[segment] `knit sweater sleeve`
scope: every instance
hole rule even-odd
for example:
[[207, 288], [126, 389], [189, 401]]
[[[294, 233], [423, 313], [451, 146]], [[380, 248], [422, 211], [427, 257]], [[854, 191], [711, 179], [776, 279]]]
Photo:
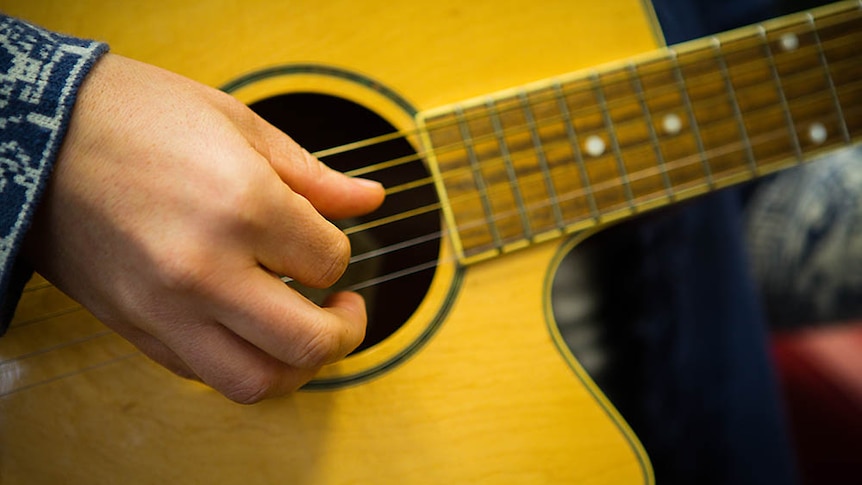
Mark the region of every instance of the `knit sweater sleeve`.
[[0, 269], [0, 335], [4, 332], [13, 315], [26, 282], [32, 274], [32, 269], [19, 256], [21, 245], [43, 193], [69, 123], [77, 92], [83, 80], [95, 62], [107, 49], [106, 44], [53, 33], [0, 13]]

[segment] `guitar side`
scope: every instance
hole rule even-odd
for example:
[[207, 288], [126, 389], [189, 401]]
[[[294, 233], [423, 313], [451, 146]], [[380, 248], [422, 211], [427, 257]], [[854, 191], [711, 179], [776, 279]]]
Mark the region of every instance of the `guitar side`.
[[[3, 483], [109, 482], [120, 476], [140, 482], [382, 483], [651, 483], [649, 461], [629, 430], [565, 349], [549, 320], [549, 283], [562, 245], [547, 243], [470, 267], [457, 275], [451, 268], [440, 272], [429, 296], [407, 327], [423, 324], [448, 307], [440, 328], [408, 359], [372, 379], [341, 389], [297, 393], [292, 397], [249, 407], [237, 406], [199, 386], [175, 378], [132, 351], [126, 343], [101, 328], [88, 313], [71, 307], [50, 318], [41, 297], [67, 304], [45, 285], [30, 291], [19, 315], [19, 324], [0, 345], [3, 356], [75, 341], [75, 330], [100, 337], [25, 358], [4, 369], [3, 379], [31, 379], [35, 385], [0, 397], [0, 473]], [[638, 1], [616, 2], [551, 3], [540, 9], [526, 1], [467, 6], [456, 2], [394, 5], [383, 2], [309, 2], [296, 5], [204, 2], [179, 6], [171, 14], [149, 5], [107, 8], [87, 2], [40, 4], [40, 12], [27, 12], [25, 4], [6, 11], [59, 30], [106, 39], [116, 52], [145, 60], [216, 86], [263, 66], [311, 61], [369, 74], [423, 109], [650, 50], [657, 44], [649, 12]], [[48, 383], [37, 376], [72, 361], [84, 372], [62, 373]], [[433, 290], [450, 284], [459, 277], [456, 293]]]

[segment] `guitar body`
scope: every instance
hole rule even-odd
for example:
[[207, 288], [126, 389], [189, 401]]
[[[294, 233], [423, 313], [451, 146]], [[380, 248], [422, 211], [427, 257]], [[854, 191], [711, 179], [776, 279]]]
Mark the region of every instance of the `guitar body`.
[[[574, 242], [549, 242], [465, 267], [455, 264], [445, 236], [440, 245], [440, 264], [421, 304], [407, 322], [388, 339], [323, 370], [317, 384], [290, 397], [242, 407], [199, 385], [179, 379], [155, 365], [48, 284], [36, 278], [28, 288], [10, 332], [0, 342], [0, 483], [142, 483], [652, 483], [650, 462], [631, 431], [574, 360], [560, 337], [551, 316], [549, 289], [558, 259]], [[375, 111], [400, 130], [413, 129], [412, 113], [373, 87], [378, 84], [398, 94], [418, 111], [652, 50], [661, 42], [649, 7], [636, 0], [605, 2], [508, 2], [261, 1], [144, 2], [17, 2], [3, 10], [56, 30], [108, 41], [114, 52], [152, 63], [220, 88], [250, 73], [275, 66], [325, 65], [375, 81], [372, 86], [318, 73], [278, 76], [237, 88], [234, 94], [248, 104], [281, 93], [308, 91], [343, 97]]]

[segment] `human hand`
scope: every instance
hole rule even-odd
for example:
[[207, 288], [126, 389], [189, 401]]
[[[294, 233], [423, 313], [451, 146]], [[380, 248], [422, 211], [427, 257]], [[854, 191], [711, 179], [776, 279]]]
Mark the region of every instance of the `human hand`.
[[362, 341], [366, 322], [364, 302], [357, 293], [334, 293], [320, 308], [285, 285], [277, 275], [285, 275], [311, 287], [328, 287], [342, 275], [350, 255], [348, 238], [323, 217], [335, 219], [368, 213], [381, 203], [385, 192], [378, 183], [347, 177], [324, 166], [287, 137], [230, 96], [177, 75], [109, 53], [98, 62], [80, 90], [73, 116], [50, 182], [25, 243], [25, 252], [35, 269], [154, 360], [181, 375], [202, 380], [231, 399], [245, 404], [288, 393], [307, 382], [322, 365], [341, 359]]

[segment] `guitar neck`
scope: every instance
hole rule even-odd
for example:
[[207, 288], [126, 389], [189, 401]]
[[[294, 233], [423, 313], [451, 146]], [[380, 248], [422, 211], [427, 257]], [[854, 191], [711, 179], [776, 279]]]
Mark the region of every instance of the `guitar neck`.
[[841, 3], [654, 52], [638, 58], [533, 84], [421, 113], [418, 120], [454, 247], [462, 263], [469, 263], [752, 179], [812, 159], [815, 155], [858, 142], [862, 128], [862, 1]]

